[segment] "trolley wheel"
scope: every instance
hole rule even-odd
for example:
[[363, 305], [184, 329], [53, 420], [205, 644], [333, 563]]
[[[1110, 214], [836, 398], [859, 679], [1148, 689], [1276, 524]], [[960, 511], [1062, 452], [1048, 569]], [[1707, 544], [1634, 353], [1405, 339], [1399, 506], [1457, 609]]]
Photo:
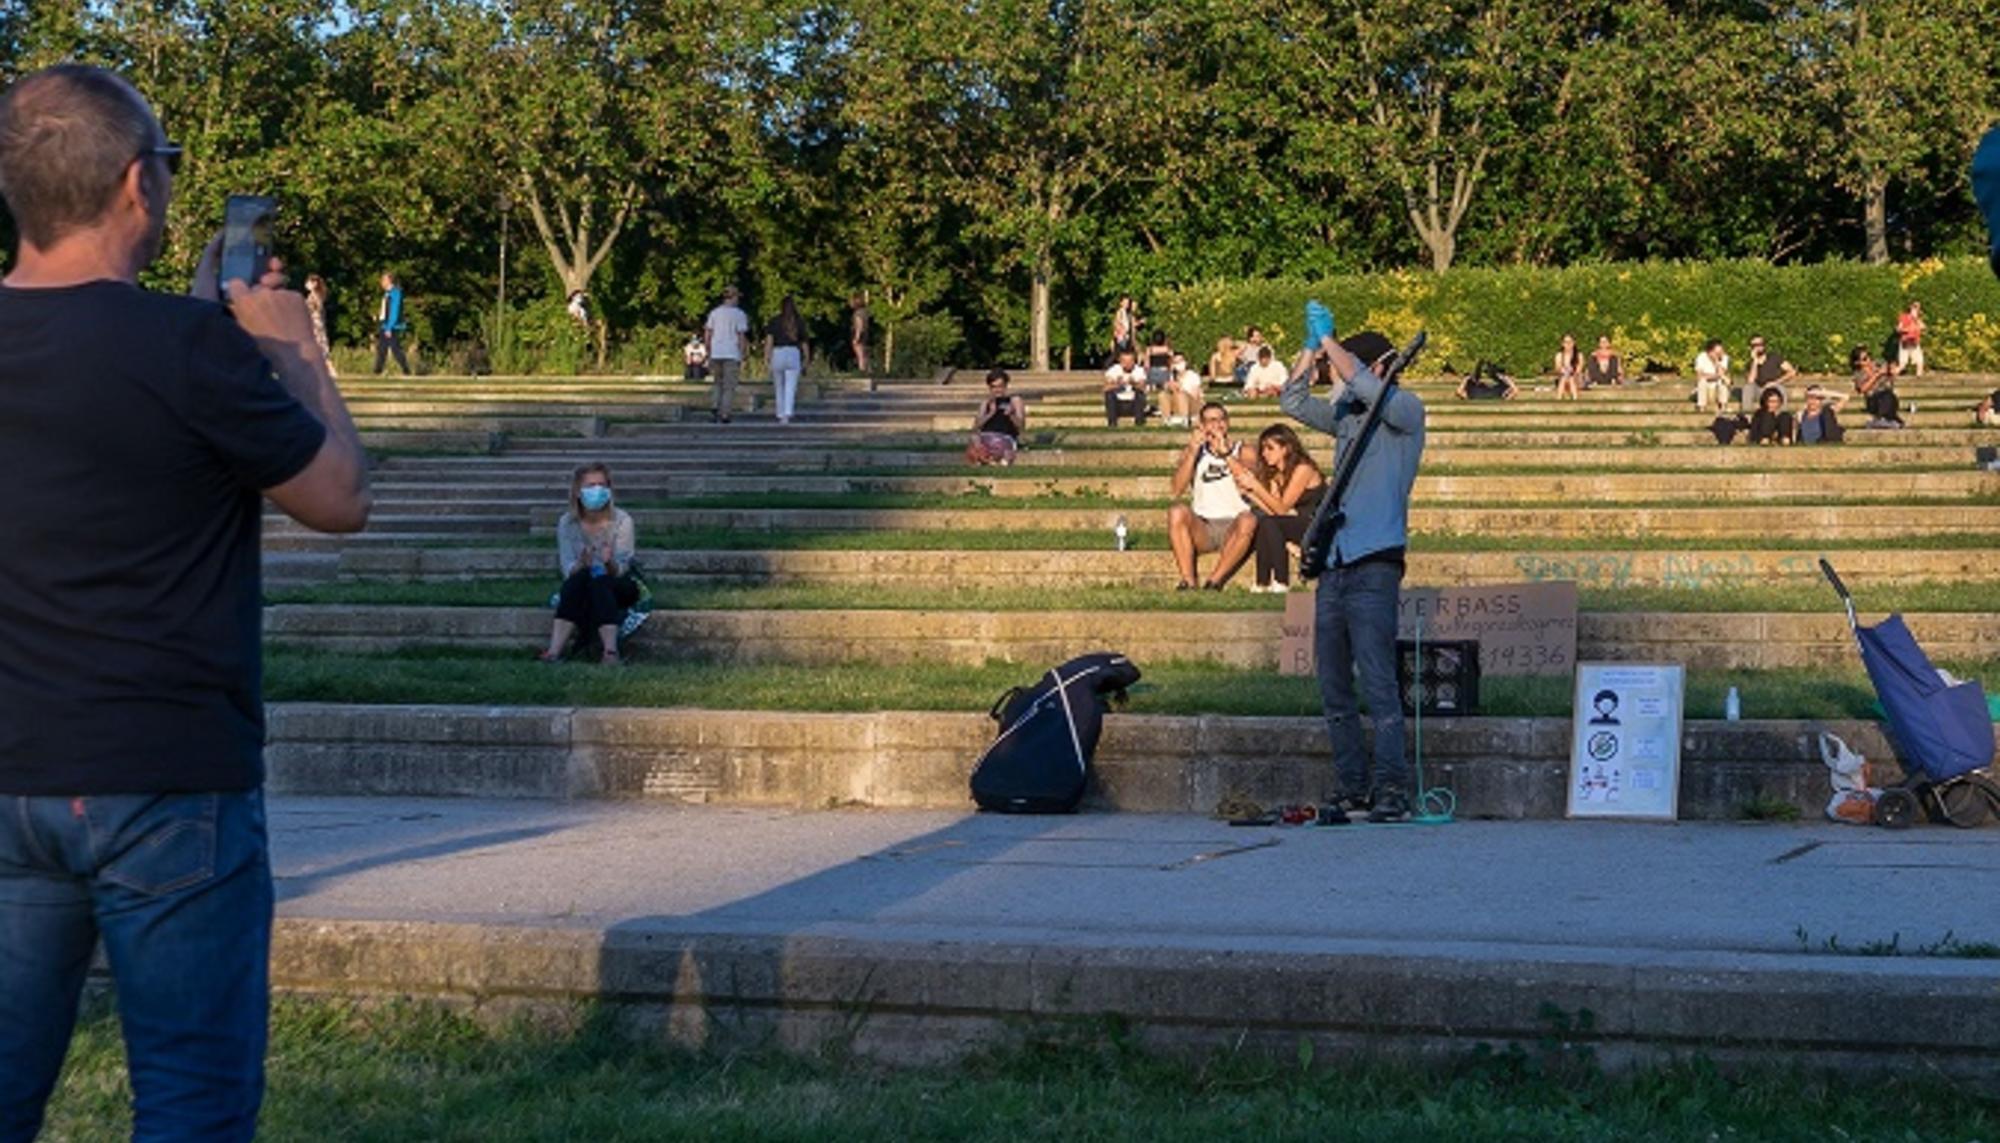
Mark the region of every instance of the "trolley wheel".
[[2000, 808], [2000, 790], [1996, 790], [1975, 774], [1941, 784], [1935, 791], [1940, 810], [1947, 821], [1958, 828], [1975, 828], [1987, 824]]
[[1912, 828], [1921, 817], [1921, 805], [1913, 792], [1903, 788], [1891, 788], [1882, 791], [1877, 800], [1874, 813], [1875, 823], [1884, 828], [1898, 830]]

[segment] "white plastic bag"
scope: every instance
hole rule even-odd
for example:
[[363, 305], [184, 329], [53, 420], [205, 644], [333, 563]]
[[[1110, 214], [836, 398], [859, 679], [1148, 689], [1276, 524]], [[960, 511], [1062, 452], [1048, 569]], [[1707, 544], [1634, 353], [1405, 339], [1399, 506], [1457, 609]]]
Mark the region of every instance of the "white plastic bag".
[[1837, 735], [1823, 731], [1818, 734], [1818, 746], [1823, 761], [1828, 768], [1833, 792], [1825, 812], [1828, 819], [1853, 824], [1869, 824], [1873, 821], [1876, 792], [1867, 786], [1866, 759], [1855, 752]]

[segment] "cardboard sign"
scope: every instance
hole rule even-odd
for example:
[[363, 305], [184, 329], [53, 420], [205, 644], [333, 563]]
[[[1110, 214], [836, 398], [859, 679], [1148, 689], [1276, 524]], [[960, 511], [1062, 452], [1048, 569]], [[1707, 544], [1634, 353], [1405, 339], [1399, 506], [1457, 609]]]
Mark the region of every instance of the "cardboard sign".
[[1567, 808], [1568, 817], [1676, 820], [1678, 808], [1678, 782], [1684, 694], [1684, 668], [1678, 664], [1591, 663], [1577, 664]]
[[[1535, 675], [1568, 676], [1575, 662], [1577, 626], [1577, 587], [1572, 581], [1466, 587], [1405, 587], [1399, 603], [1398, 638], [1416, 639], [1418, 618], [1423, 620], [1422, 641], [1477, 640], [1481, 647], [1481, 677]], [[1288, 594], [1281, 628], [1279, 673], [1300, 675], [1314, 673], [1313, 637], [1315, 592]]]

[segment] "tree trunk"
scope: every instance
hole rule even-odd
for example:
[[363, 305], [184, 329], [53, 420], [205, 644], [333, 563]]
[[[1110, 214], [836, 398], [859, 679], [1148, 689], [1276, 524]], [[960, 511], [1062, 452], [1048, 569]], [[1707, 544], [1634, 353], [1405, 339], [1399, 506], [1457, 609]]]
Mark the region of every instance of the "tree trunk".
[[1047, 251], [1041, 251], [1035, 256], [1031, 289], [1031, 331], [1030, 364], [1036, 371], [1048, 371], [1050, 362], [1050, 257]]
[[884, 377], [893, 377], [893, 368], [895, 348], [895, 326], [887, 323], [884, 327], [882, 348], [878, 365], [878, 375]]
[[1890, 261], [1886, 232], [1886, 179], [1870, 175], [1863, 193], [1864, 226], [1866, 250], [1866, 259], [1870, 264], [1881, 265]]

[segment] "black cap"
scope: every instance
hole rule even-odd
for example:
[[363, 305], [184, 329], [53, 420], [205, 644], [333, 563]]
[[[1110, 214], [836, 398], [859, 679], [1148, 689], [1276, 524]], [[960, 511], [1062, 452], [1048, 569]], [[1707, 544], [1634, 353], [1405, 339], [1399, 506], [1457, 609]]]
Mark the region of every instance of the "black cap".
[[1364, 364], [1371, 367], [1383, 357], [1395, 351], [1395, 346], [1386, 336], [1374, 331], [1362, 330], [1340, 339], [1341, 346]]

